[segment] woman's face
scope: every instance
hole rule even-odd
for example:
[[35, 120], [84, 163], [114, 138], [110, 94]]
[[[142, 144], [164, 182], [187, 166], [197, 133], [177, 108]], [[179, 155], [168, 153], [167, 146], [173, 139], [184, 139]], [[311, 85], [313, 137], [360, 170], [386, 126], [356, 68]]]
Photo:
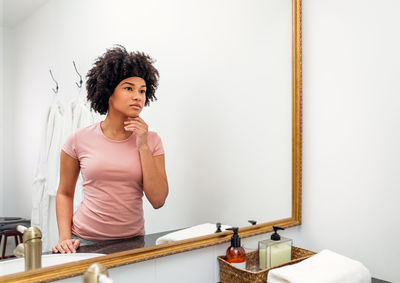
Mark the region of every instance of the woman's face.
[[146, 83], [142, 78], [138, 77], [131, 77], [121, 81], [117, 86], [112, 94], [109, 99], [109, 110], [120, 112], [126, 116], [131, 117], [138, 117], [143, 108], [146, 100]]

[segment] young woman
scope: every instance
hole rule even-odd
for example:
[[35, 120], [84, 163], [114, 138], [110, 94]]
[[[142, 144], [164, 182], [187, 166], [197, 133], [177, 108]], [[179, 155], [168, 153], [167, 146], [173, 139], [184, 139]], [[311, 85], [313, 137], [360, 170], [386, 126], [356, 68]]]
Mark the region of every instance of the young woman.
[[[162, 207], [168, 194], [168, 183], [165, 169], [164, 152], [161, 140], [157, 133], [148, 131], [148, 125], [139, 115], [145, 105], [156, 99], [155, 92], [158, 85], [158, 72], [153, 65], [153, 61], [149, 56], [139, 52], [127, 52], [121, 45], [109, 50], [95, 61], [94, 67], [87, 73], [87, 97], [93, 109], [101, 114], [107, 114], [104, 121], [76, 131], [69, 136], [62, 149], [60, 163], [60, 180], [56, 200], [56, 206], [59, 236], [59, 243], [53, 247], [53, 252], [74, 253], [82, 241], [93, 242], [131, 237], [144, 234], [144, 224], [142, 198], [144, 194], [155, 209]], [[83, 179], [84, 199], [75, 213], [73, 213], [73, 199], [76, 182], [80, 171]]]

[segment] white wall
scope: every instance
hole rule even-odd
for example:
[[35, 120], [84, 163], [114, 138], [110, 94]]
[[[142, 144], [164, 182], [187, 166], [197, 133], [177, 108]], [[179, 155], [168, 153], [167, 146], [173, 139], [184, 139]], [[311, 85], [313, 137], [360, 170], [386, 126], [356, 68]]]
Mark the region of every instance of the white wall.
[[315, 250], [328, 248], [359, 260], [367, 266], [375, 277], [394, 282], [400, 282], [399, 264], [400, 260], [400, 205], [400, 166], [400, 91], [399, 76], [400, 56], [399, 19], [400, 2], [393, 0], [378, 1], [344, 0], [335, 1], [303, 0], [303, 223], [301, 227], [293, 230], [293, 236], [301, 240], [305, 247]]
[[[53, 85], [48, 70], [58, 63], [53, 55], [57, 47], [56, 38], [50, 39], [56, 32], [54, 25], [50, 24], [55, 22], [54, 16], [50, 12], [48, 16], [42, 15], [37, 19], [35, 24], [27, 25], [25, 33], [23, 21], [18, 25], [5, 28], [4, 65], [7, 71], [4, 73], [5, 91], [4, 103], [5, 107], [5, 158], [7, 165], [4, 169], [5, 179], [4, 194], [6, 198], [4, 210], [7, 216], [17, 216], [30, 218], [31, 210], [31, 191], [39, 155], [38, 151], [44, 123], [45, 114], [52, 100], [52, 89]], [[58, 70], [52, 70], [57, 74]]]

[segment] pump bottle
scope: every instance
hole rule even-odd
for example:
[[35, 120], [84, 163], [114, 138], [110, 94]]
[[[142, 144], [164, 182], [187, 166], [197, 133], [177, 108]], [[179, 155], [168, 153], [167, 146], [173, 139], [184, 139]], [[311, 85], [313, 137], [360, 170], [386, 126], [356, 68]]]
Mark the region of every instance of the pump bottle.
[[238, 227], [232, 227], [225, 230], [233, 230], [234, 233], [231, 239], [231, 245], [226, 251], [226, 257], [228, 262], [235, 266], [239, 268], [245, 269], [246, 267], [246, 262], [245, 251], [241, 245], [240, 238], [238, 234]]
[[284, 228], [277, 226], [273, 226], [274, 232], [269, 239], [265, 240], [259, 242], [259, 264], [260, 269], [269, 268], [281, 264], [285, 263], [291, 260], [291, 254], [292, 240], [287, 238], [282, 237], [278, 234], [277, 230], [284, 230]]

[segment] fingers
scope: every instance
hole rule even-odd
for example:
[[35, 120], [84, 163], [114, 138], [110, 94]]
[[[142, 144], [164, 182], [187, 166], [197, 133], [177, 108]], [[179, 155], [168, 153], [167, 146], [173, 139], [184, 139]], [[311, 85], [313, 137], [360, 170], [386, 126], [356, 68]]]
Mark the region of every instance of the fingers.
[[128, 117], [128, 121], [127, 119], [124, 123], [136, 122], [140, 124], [143, 124], [147, 126], [146, 122], [141, 118], [138, 116], [136, 117]]
[[80, 242], [78, 239], [77, 242], [71, 239], [69, 239], [61, 241], [51, 249], [55, 253], [75, 253], [78, 246], [79, 246]]
[[137, 130], [138, 128], [137, 126], [133, 125], [125, 125], [124, 128], [126, 131], [131, 131], [133, 132]]
[[57, 248], [57, 244], [56, 246], [52, 247], [52, 252], [54, 253], [58, 253], [59, 252]]
[[131, 131], [135, 132], [139, 134], [145, 133], [147, 131], [143, 128], [138, 126], [132, 125], [128, 125], [130, 126], [126, 126], [123, 128], [127, 131]]
[[72, 240], [68, 241], [67, 240], [67, 245], [68, 251], [72, 253], [76, 253], [76, 249], [72, 241]]
[[148, 126], [144, 123], [137, 121], [125, 121], [124, 124], [124, 129], [128, 131], [132, 131], [139, 130], [141, 132], [147, 132], [148, 130]]
[[148, 125], [143, 122], [135, 120], [130, 120], [128, 121], [124, 121], [124, 125], [126, 126], [130, 125], [134, 125], [148, 127], [146, 126]]
[[141, 124], [140, 122], [136, 121], [125, 121], [124, 124], [125, 128], [127, 126], [140, 126]]
[[73, 245], [76, 251], [76, 248], [77, 250], [80, 244], [80, 240], [76, 239], [73, 240]]

